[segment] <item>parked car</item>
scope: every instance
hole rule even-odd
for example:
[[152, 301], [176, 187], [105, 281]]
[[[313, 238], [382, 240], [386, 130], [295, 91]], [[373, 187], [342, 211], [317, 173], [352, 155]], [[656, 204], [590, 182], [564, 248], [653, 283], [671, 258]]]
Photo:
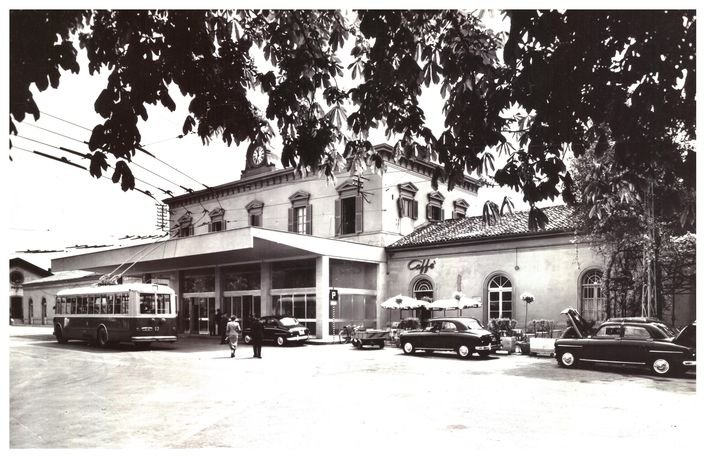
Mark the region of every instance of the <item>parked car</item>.
[[500, 344], [490, 331], [483, 327], [479, 321], [473, 318], [463, 317], [456, 318], [438, 318], [430, 319], [426, 328], [402, 332], [400, 336], [400, 344], [405, 354], [411, 354], [418, 350], [424, 350], [428, 352], [439, 351], [453, 351], [463, 358], [468, 358], [476, 351], [481, 357], [485, 358], [500, 348]]
[[[302, 344], [310, 338], [310, 331], [295, 318], [290, 316], [263, 316], [260, 320], [262, 321], [264, 330], [263, 342], [271, 342], [279, 346], [294, 342]], [[251, 332], [251, 328], [247, 322], [243, 333], [243, 341], [248, 344], [252, 342]]]
[[654, 318], [640, 317], [611, 318], [603, 323], [593, 332], [585, 327], [586, 322], [575, 309], [569, 308], [560, 312], [567, 316], [572, 329], [566, 331], [555, 343], [555, 356], [560, 366], [568, 368], [575, 367], [579, 362], [616, 364], [649, 368], [655, 375], [664, 376], [696, 369], [695, 322], [678, 332], [665, 322]]

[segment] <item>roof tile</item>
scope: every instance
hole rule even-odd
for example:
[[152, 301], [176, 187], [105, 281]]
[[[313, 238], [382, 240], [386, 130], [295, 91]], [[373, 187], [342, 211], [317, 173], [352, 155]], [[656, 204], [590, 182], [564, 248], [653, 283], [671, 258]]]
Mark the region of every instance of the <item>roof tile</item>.
[[496, 224], [488, 225], [484, 223], [482, 216], [478, 216], [459, 219], [452, 219], [428, 224], [418, 229], [389, 246], [390, 249], [423, 246], [465, 241], [472, 241], [500, 237], [535, 233], [535, 234], [571, 231], [577, 227], [576, 218], [571, 209], [564, 205], [542, 208], [548, 218], [548, 222], [545, 229], [533, 232], [529, 230], [528, 225], [529, 211], [516, 212], [512, 215], [502, 216]]

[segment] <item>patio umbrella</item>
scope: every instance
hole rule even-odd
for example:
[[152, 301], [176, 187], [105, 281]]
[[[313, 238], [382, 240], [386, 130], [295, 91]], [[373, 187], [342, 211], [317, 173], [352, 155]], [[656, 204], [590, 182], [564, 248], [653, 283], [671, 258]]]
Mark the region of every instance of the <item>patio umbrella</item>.
[[430, 309], [443, 310], [445, 316], [445, 311], [450, 310], [459, 310], [467, 308], [479, 308], [481, 304], [480, 298], [474, 297], [469, 297], [460, 292], [456, 292], [451, 299], [440, 299], [426, 305], [426, 308]]
[[391, 309], [415, 309], [423, 307], [427, 302], [410, 297], [408, 296], [398, 295], [385, 300], [381, 305], [382, 308]]

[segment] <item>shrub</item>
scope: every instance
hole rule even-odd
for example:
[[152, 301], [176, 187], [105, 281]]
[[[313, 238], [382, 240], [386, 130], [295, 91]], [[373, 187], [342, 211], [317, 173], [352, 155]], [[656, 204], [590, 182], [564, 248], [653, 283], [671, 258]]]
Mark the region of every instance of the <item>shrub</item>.
[[555, 321], [551, 320], [541, 319], [532, 320], [528, 323], [527, 328], [527, 332], [535, 334], [538, 337], [551, 337], [552, 333], [555, 328]]
[[505, 318], [494, 318], [489, 320], [488, 327], [489, 331], [493, 333], [496, 337], [509, 336], [513, 336], [513, 330], [516, 326], [517, 322], [515, 319]]

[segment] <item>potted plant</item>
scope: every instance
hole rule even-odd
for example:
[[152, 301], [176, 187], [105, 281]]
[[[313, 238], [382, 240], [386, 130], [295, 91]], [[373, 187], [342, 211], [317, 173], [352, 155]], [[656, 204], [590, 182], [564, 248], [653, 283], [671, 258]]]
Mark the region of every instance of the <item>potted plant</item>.
[[489, 321], [488, 326], [489, 330], [493, 333], [495, 339], [501, 343], [501, 350], [506, 351], [511, 354], [515, 351], [516, 339], [514, 330], [518, 321], [508, 318], [494, 318]]
[[553, 338], [553, 331], [555, 328], [555, 321], [544, 319], [537, 319], [529, 322], [527, 328], [527, 332], [534, 335], [529, 340], [530, 347], [529, 351], [531, 355], [544, 354], [553, 355], [555, 350], [555, 338]]

